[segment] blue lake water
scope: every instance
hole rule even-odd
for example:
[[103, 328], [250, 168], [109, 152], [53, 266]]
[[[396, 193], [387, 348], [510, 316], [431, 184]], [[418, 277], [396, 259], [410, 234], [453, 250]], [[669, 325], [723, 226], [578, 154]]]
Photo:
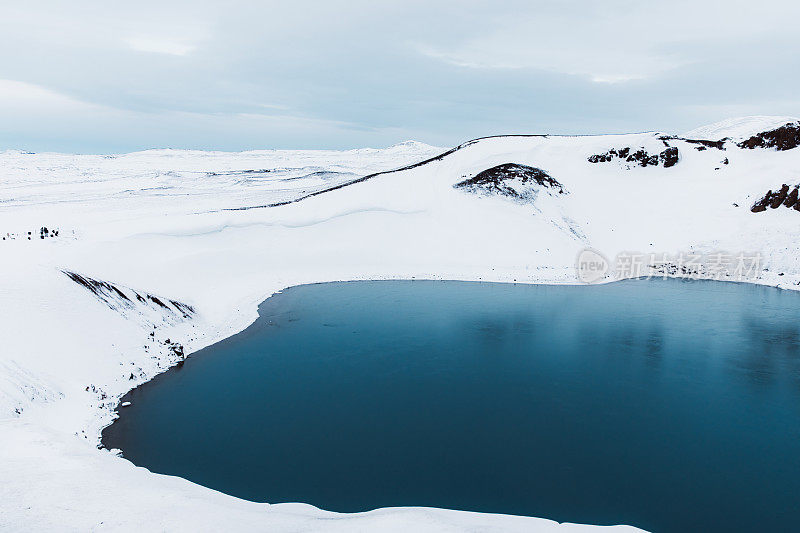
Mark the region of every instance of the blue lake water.
[[192, 355], [181, 368], [172, 369], [128, 394], [123, 400], [133, 402], [103, 434], [104, 444], [152, 471], [175, 475], [248, 500], [275, 502], [301, 501], [329, 510], [350, 512], [388, 506], [425, 506], [528, 515], [590, 524], [629, 524], [655, 531], [797, 531], [800, 525], [800, 295], [771, 288], [728, 283], [668, 280], [635, 280], [600, 286], [539, 286], [450, 282], [393, 281], [320, 284], [294, 287], [261, 303], [259, 320], [242, 333]]

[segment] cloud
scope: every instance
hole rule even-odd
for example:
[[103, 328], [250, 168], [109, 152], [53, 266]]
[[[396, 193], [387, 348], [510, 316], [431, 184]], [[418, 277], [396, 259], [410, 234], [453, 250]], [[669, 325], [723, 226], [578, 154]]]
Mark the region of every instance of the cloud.
[[[411, 132], [402, 128], [370, 128], [364, 131], [361, 125], [346, 122], [293, 114], [268, 104], [260, 107], [274, 112], [256, 112], [206, 113], [167, 110], [152, 112], [123, 109], [86, 102], [31, 83], [0, 79], [0, 124], [14, 124], [14, 129], [0, 128], [0, 144], [5, 148], [29, 149], [34, 151], [119, 152], [161, 147], [238, 150], [268, 148], [285, 148], [310, 142], [319, 147], [352, 148], [367, 145], [390, 145], [396, 138], [411, 137]], [[354, 132], [361, 132], [361, 142], [352, 144], [345, 140]], [[344, 143], [332, 144], [329, 139], [345, 139]], [[120, 129], [124, 129], [125, 135], [120, 136]]]
[[143, 52], [164, 54], [178, 56], [184, 56], [192, 52], [196, 49], [196, 45], [183, 43], [161, 38], [147, 37], [134, 37], [125, 40], [128, 46], [134, 50]]
[[0, 2], [0, 75], [10, 81], [0, 82], [0, 148], [26, 146], [93, 151], [159, 146], [235, 149], [249, 147], [348, 147], [389, 144], [411, 137], [436, 145], [452, 144], [481, 135], [519, 132], [588, 133], [653, 130], [680, 131], [726, 117], [717, 114], [746, 107], [749, 114], [800, 115], [794, 89], [800, 82], [794, 35], [800, 4], [789, 0], [644, 2], [631, 0], [507, 0], [500, 3], [487, 0], [297, 0], [293, 2], [257, 2], [253, 0], [148, 0], [100, 5], [89, 0]]
[[581, 76], [594, 83], [615, 84], [659, 78], [683, 67], [704, 62], [708, 51], [716, 46], [750, 41], [762, 46], [786, 31], [793, 32], [793, 17], [800, 15], [800, 8], [790, 2], [766, 0], [755, 5], [735, 0], [729, 2], [674, 0], [670, 2], [635, 2], [627, 0], [611, 0], [601, 2], [566, 0], [555, 5], [542, 2], [531, 2], [528, 9], [500, 10], [486, 14], [479, 32], [446, 32], [444, 38], [437, 36], [413, 45], [421, 55], [464, 68], [485, 69], [523, 69]]
[[647, 78], [647, 76], [643, 74], [636, 74], [630, 73], [626, 74], [617, 73], [613, 74], [591, 74], [590, 78], [592, 82], [610, 84], [621, 83], [638, 80], [643, 80]]
[[690, 62], [647, 54], [640, 51], [633, 51], [627, 54], [616, 54], [610, 57], [601, 50], [590, 51], [583, 48], [578, 49], [565, 47], [554, 50], [549, 48], [538, 50], [526, 48], [524, 52], [514, 51], [519, 49], [522, 43], [510, 43], [504, 38], [494, 42], [488, 41], [471, 42], [458, 49], [450, 51], [442, 51], [429, 46], [418, 45], [417, 50], [424, 56], [440, 60], [455, 66], [473, 69], [502, 70], [536, 70], [584, 77], [595, 83], [614, 84], [647, 79], [688, 64]]
[[651, 11], [634, 15], [631, 11], [618, 12], [612, 2], [607, 10], [598, 11], [590, 5], [583, 6], [585, 13], [580, 17], [569, 16], [565, 13], [521, 14], [499, 16], [489, 24], [487, 30], [447, 44], [429, 44], [417, 45], [418, 51], [423, 55], [466, 68], [536, 70], [583, 77], [595, 83], [620, 83], [653, 78], [690, 63], [692, 59], [671, 51], [669, 45], [671, 36], [642, 22], [652, 18], [664, 20]]
[[33, 84], [15, 80], [0, 79], [0, 119], [3, 115], [28, 116], [58, 113], [76, 113], [100, 110], [101, 106], [86, 103], [43, 87]]

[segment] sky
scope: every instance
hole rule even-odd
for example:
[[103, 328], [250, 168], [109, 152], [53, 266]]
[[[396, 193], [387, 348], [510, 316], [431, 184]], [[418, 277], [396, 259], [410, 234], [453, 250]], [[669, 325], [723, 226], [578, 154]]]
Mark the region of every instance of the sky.
[[28, 0], [0, 5], [0, 149], [89, 153], [117, 153], [152, 148], [239, 150], [278, 148], [340, 149], [387, 146], [410, 139], [446, 147], [479, 136], [518, 133], [584, 134], [659, 131], [675, 133], [737, 115], [800, 115], [800, 42], [797, 37], [800, 3], [793, 1], [614, 0], [508, 1], [435, 0], [151, 1]]

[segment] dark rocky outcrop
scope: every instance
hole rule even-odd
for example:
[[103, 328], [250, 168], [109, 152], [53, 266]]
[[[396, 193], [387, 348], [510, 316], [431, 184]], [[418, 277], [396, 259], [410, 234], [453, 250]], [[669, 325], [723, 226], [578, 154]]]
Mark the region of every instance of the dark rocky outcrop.
[[455, 184], [453, 188], [462, 189], [473, 193], [484, 194], [501, 195], [520, 200], [532, 199], [538, 189], [543, 188], [551, 189], [558, 194], [564, 194], [563, 186], [542, 169], [515, 163], [505, 163], [485, 170], [470, 178]]
[[160, 307], [165, 309], [169, 309], [158, 297], [151, 295], [148, 294], [147, 297], [148, 299]]
[[702, 151], [709, 148], [713, 148], [724, 151], [727, 138], [719, 140], [693, 139], [689, 139], [677, 136], [669, 135], [663, 135], [658, 138], [668, 147], [672, 145], [669, 144], [670, 141], [680, 141], [697, 145], [695, 149]]
[[659, 159], [662, 164], [665, 168], [671, 167], [678, 163], [679, 159], [679, 152], [677, 147], [671, 147], [666, 149], [659, 154]]
[[776, 209], [782, 205], [788, 208], [793, 208], [800, 212], [800, 201], [797, 200], [800, 195], [800, 186], [796, 185], [790, 192], [790, 185], [784, 184], [779, 190], [774, 192], [770, 190], [751, 207], [751, 212], [756, 213], [766, 211], [768, 207], [772, 209]]
[[649, 154], [643, 147], [635, 151], [628, 147], [617, 149], [611, 149], [605, 153], [592, 155], [587, 159], [591, 163], [600, 163], [609, 162], [615, 159], [619, 159], [642, 167], [663, 165], [661, 166], [668, 168], [677, 164], [679, 160], [679, 151], [677, 147], [669, 147], [657, 154]]
[[716, 141], [707, 140], [691, 139], [684, 139], [675, 137], [678, 139], [691, 144], [696, 144], [698, 149], [714, 148], [720, 150], [725, 150], [724, 143], [725, 145], [725, 139], [720, 140]]
[[644, 167], [651, 166], [657, 166], [659, 162], [659, 158], [658, 154], [651, 155], [643, 148], [642, 148], [630, 154], [625, 160], [628, 162], [637, 162], [640, 166]]
[[798, 202], [798, 198], [799, 192], [798, 187], [795, 187], [790, 194], [788, 194], [784, 202], [784, 207], [791, 208], [796, 206]]
[[782, 205], [787, 198], [789, 193], [789, 185], [784, 184], [781, 188], [777, 193], [772, 195], [770, 206], [773, 209], [775, 209]]
[[589, 156], [588, 161], [591, 163], [603, 163], [611, 161], [613, 158], [618, 156], [617, 151], [613, 149], [605, 153], [601, 154], [596, 154]]
[[800, 124], [796, 123], [789, 123], [776, 129], [757, 134], [738, 144], [740, 148], [750, 149], [761, 148], [775, 148], [779, 151], [792, 149], [800, 145]]

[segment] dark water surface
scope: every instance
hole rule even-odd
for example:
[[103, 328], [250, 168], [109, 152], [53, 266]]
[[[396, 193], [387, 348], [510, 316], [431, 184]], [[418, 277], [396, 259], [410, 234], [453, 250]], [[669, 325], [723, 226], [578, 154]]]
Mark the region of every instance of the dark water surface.
[[291, 288], [261, 304], [259, 320], [244, 332], [193, 355], [181, 369], [173, 369], [127, 395], [120, 419], [104, 431], [104, 445], [121, 449], [130, 461], [156, 472], [176, 475], [244, 499], [273, 502], [301, 501], [334, 511], [358, 511], [387, 506], [426, 506], [529, 515], [582, 523], [633, 525], [656, 531], [799, 531], [800, 522], [800, 295], [769, 288], [726, 283], [640, 280], [590, 287], [395, 281], [320, 284]]

